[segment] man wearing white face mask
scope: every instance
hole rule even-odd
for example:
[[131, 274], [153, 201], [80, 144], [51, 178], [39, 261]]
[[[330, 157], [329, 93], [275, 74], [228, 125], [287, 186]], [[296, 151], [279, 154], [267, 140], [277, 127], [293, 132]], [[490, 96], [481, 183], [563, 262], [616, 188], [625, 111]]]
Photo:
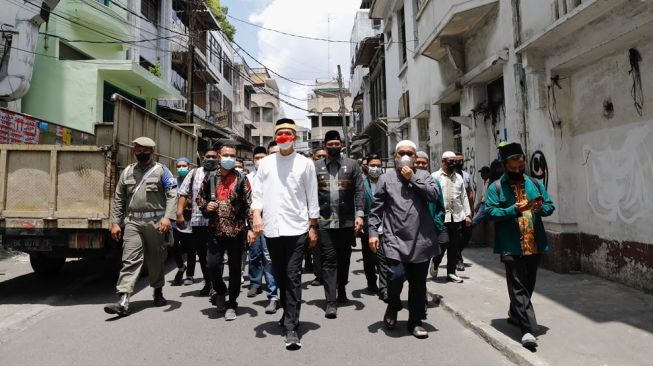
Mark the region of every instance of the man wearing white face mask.
[[[368, 166], [368, 175], [364, 178], [365, 204], [364, 208], [365, 212], [365, 227], [361, 238], [364, 268], [364, 270], [368, 285], [368, 290], [376, 293], [382, 301], [387, 301], [387, 281], [385, 276], [386, 268], [386, 262], [381, 245], [376, 254], [372, 252], [369, 244], [369, 217], [374, 194], [380, 177], [383, 174], [382, 161], [378, 154], [372, 154], [366, 159]], [[377, 267], [378, 269], [378, 287], [377, 284]], [[380, 235], [378, 240], [382, 241], [382, 235]], [[383, 232], [380, 227], [379, 232]]]
[[[220, 162], [220, 170], [209, 173], [203, 181], [199, 196], [199, 207], [202, 212], [209, 220], [209, 231], [211, 235], [208, 246], [207, 261], [208, 270], [215, 293], [212, 301], [216, 306], [219, 313], [226, 309], [225, 318], [228, 322], [237, 318], [237, 298], [240, 292], [241, 278], [241, 263], [244, 249], [247, 221], [250, 217], [251, 195], [251, 187], [249, 181], [241, 174], [235, 171], [236, 157], [236, 147], [225, 143], [219, 150]], [[227, 288], [223, 280], [224, 265], [223, 260], [225, 251], [228, 255], [229, 275], [229, 284], [228, 289], [229, 301], [226, 302]]]
[[408, 331], [417, 338], [427, 338], [429, 333], [422, 326], [422, 321], [426, 299], [426, 280], [430, 258], [438, 253], [437, 232], [429, 211], [428, 203], [438, 201], [440, 192], [434, 180], [426, 171], [413, 169], [417, 147], [412, 141], [405, 140], [398, 143], [395, 150], [395, 161], [397, 168], [382, 175], [378, 181], [372, 204], [369, 222], [369, 247], [374, 252], [378, 251], [380, 243], [379, 239], [381, 224], [384, 239], [382, 244], [388, 267], [387, 277], [388, 283], [388, 304], [384, 317], [384, 322], [387, 328], [392, 329], [397, 325], [397, 314], [402, 308], [400, 296], [405, 281], [409, 282], [409, 293], [408, 298], [409, 308]]
[[457, 160], [456, 154], [450, 151], [446, 151], [442, 156], [441, 169], [433, 174], [433, 178], [438, 181], [443, 191], [445, 214], [445, 229], [440, 235], [439, 240], [441, 248], [441, 252], [437, 257], [433, 258], [433, 262], [431, 270], [431, 276], [435, 279], [437, 276], [437, 271], [445, 252], [447, 252], [447, 281], [457, 283], [463, 283], [462, 279], [456, 275], [456, 267], [459, 255], [461, 239], [461, 233], [462, 225], [470, 226], [472, 222], [471, 217], [471, 211], [462, 176], [456, 172]]

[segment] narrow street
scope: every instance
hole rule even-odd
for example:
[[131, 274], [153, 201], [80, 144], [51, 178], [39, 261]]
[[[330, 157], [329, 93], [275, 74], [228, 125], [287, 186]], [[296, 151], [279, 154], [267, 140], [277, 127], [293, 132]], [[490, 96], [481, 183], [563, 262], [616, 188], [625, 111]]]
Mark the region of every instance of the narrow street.
[[[237, 321], [226, 322], [208, 302], [208, 298], [196, 296], [202, 284], [163, 288], [170, 305], [161, 309], [151, 307], [151, 291], [143, 278], [133, 299], [134, 314], [122, 319], [111, 318], [102, 311], [102, 304], [115, 300], [113, 287], [116, 276], [109, 263], [85, 260], [68, 262], [58, 277], [42, 278], [31, 272], [28, 262], [14, 258], [0, 259], [0, 357], [3, 365], [134, 365], [207, 364], [217, 362], [230, 365], [275, 364], [348, 365], [428, 364], [449, 365], [505, 365], [512, 364], [496, 350], [463, 326], [448, 313], [431, 304], [425, 324], [431, 335], [426, 341], [416, 339], [405, 331], [406, 310], [400, 313], [398, 327], [393, 331], [386, 331], [381, 320], [385, 306], [376, 297], [365, 292], [360, 247], [353, 253], [349, 304], [339, 310], [337, 320], [326, 320], [323, 315], [323, 287], [309, 287], [312, 274], [303, 275], [304, 286], [301, 329], [303, 348], [295, 353], [286, 351], [276, 323], [280, 315], [266, 315], [263, 309], [267, 302], [263, 293], [252, 299], [246, 297], [246, 287], [241, 294]], [[166, 279], [171, 281], [176, 269], [170, 263]]]

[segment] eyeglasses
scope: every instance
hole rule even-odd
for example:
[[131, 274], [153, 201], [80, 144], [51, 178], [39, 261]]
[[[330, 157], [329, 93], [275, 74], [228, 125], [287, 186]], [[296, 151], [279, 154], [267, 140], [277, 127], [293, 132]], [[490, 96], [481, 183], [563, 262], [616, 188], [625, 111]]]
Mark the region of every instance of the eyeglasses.
[[405, 151], [399, 151], [396, 153], [400, 156], [407, 156], [411, 157], [415, 154], [414, 152], [407, 150], [403, 150]]

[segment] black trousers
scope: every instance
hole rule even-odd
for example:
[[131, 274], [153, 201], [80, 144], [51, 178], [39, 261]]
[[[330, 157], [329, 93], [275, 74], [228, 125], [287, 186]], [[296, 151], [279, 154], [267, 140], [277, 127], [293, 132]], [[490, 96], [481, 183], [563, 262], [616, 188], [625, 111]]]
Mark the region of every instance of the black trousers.
[[388, 275], [389, 269], [388, 262], [383, 245], [383, 235], [379, 235], [379, 247], [376, 254], [376, 259], [378, 271], [378, 279], [379, 295], [388, 295]]
[[388, 259], [388, 308], [397, 311], [401, 310], [402, 306], [400, 297], [403, 287], [403, 282], [408, 281], [409, 287], [408, 300], [409, 314], [408, 327], [411, 331], [416, 326], [421, 325], [421, 320], [424, 314], [427, 292], [426, 285], [426, 281], [429, 265], [429, 261], [418, 263], [407, 263], [392, 259]]
[[[231, 309], [237, 309], [237, 299], [240, 292], [241, 278], [241, 263], [244, 250], [245, 239], [244, 232], [242, 232], [235, 237], [227, 237], [215, 236], [209, 244], [207, 256], [208, 262], [208, 269], [212, 285], [218, 296], [225, 296], [228, 290], [229, 298], [226, 304], [226, 308]], [[224, 269], [224, 259], [225, 251], [228, 255], [229, 277], [229, 284], [228, 289], [223, 279]]]
[[461, 226], [461, 239], [459, 247], [458, 263], [463, 263], [462, 252], [468, 245], [471, 239], [472, 233], [472, 227], [467, 227], [464, 222], [463, 222]]
[[369, 236], [366, 229], [361, 237], [362, 252], [364, 269], [365, 274], [368, 287], [370, 287], [377, 284], [377, 276], [376, 272], [377, 262], [377, 257], [372, 251], [369, 246]]
[[307, 245], [307, 241], [308, 233], [298, 236], [285, 236], [274, 238], [266, 237], [268, 248], [272, 263], [274, 274], [280, 294], [280, 301], [284, 311], [283, 317], [286, 330], [295, 330], [299, 323], [299, 319], [301, 303], [301, 291], [302, 293], [301, 281], [302, 263]]
[[439, 267], [445, 254], [447, 255], [447, 274], [455, 274], [458, 261], [460, 255], [461, 227], [464, 223], [452, 223], [445, 223], [445, 230], [441, 233], [439, 238], [440, 248], [440, 254], [433, 258], [434, 266]]
[[535, 255], [519, 256], [501, 256], [506, 269], [506, 277], [510, 302], [510, 312], [512, 317], [520, 326], [522, 333], [533, 333], [539, 330], [531, 298], [534, 291], [538, 269], [540, 261], [540, 254]]
[[200, 268], [206, 284], [210, 284], [211, 282], [207, 266], [207, 249], [210, 235], [207, 226], [194, 226], [192, 229], [191, 240], [188, 240], [186, 245], [187, 257], [187, 276], [194, 277], [197, 258], [195, 257], [199, 257]]
[[187, 233], [183, 233], [175, 229], [173, 231], [174, 245], [171, 249], [171, 253], [174, 259], [177, 268], [182, 268], [184, 265], [183, 253], [184, 249], [191, 238], [191, 234]]
[[321, 254], [320, 249], [318, 244], [312, 249], [307, 248], [305, 256], [312, 258], [312, 264], [313, 272], [316, 278], [322, 281], [322, 267]]
[[337, 292], [338, 288], [344, 288], [348, 282], [351, 255], [352, 251], [351, 243], [355, 241], [354, 228], [341, 228], [339, 229], [319, 229], [319, 244], [321, 257], [322, 275], [324, 283], [324, 288], [327, 304], [335, 304], [337, 296]]

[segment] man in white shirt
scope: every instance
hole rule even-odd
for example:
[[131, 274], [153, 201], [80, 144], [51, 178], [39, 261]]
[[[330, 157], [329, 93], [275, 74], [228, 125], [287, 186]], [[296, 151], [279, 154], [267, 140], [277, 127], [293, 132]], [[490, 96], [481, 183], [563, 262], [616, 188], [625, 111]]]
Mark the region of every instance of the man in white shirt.
[[441, 169], [434, 173], [433, 178], [439, 182], [443, 192], [445, 207], [445, 229], [440, 235], [439, 240], [441, 248], [439, 255], [433, 258], [431, 270], [431, 275], [434, 279], [437, 278], [437, 271], [445, 253], [447, 253], [447, 279], [449, 282], [462, 283], [462, 279], [456, 275], [456, 268], [460, 253], [461, 232], [463, 224], [468, 227], [471, 225], [471, 209], [462, 176], [455, 171], [457, 163], [456, 154], [450, 151], [446, 151], [442, 156]]
[[[463, 177], [464, 185], [469, 202], [470, 207], [474, 207], [475, 197], [475, 191], [472, 185], [472, 176], [466, 171], [462, 169], [465, 163], [465, 157], [461, 152], [456, 154], [457, 163], [455, 171]], [[458, 271], [464, 271], [465, 267], [462, 256], [462, 252], [469, 243], [472, 233], [472, 227], [463, 225], [461, 229], [461, 239], [459, 247], [459, 251], [457, 267], [456, 267]]]
[[275, 276], [280, 293], [281, 307], [285, 310], [279, 324], [286, 328], [286, 348], [293, 351], [302, 347], [297, 333], [301, 301], [301, 269], [306, 247], [314, 248], [318, 240], [318, 232], [317, 219], [319, 218], [318, 189], [315, 167], [312, 161], [294, 151], [294, 142], [296, 138], [296, 126], [293, 120], [281, 119], [275, 125], [275, 140], [280, 149], [279, 153], [268, 156], [261, 160], [254, 182], [252, 205], [253, 215], [253, 235], [248, 235], [248, 242], [253, 242], [256, 237], [263, 234], [266, 238]]
[[[198, 206], [197, 201], [202, 183], [205, 177], [206, 172], [218, 169], [218, 154], [215, 149], [211, 148], [205, 152], [203, 159], [203, 166], [190, 171], [186, 176], [178, 191], [179, 195], [177, 206], [177, 217], [176, 226], [182, 228], [187, 227], [192, 228], [192, 237], [186, 246], [187, 256], [187, 277], [186, 285], [192, 285], [194, 282], [194, 274], [197, 257], [199, 257], [200, 268], [204, 279], [204, 285], [200, 292], [200, 296], [208, 296], [211, 289], [211, 283], [207, 267], [207, 251], [209, 238], [208, 221], [203, 215]], [[184, 211], [188, 212], [190, 208], [191, 214], [188, 221], [188, 214], [184, 215]]]

